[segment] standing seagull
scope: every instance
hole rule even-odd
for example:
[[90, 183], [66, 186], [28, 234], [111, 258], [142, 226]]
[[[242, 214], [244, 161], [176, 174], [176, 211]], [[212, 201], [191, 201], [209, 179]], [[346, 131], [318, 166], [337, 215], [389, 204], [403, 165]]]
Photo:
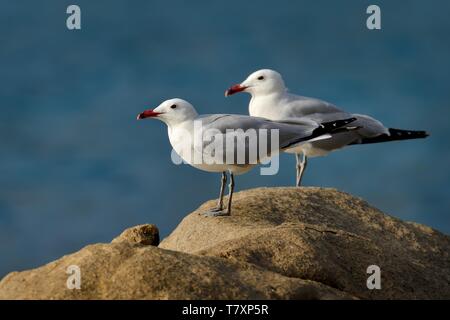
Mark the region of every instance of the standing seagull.
[[296, 118], [306, 117], [319, 123], [354, 117], [358, 120], [352, 123], [357, 129], [343, 132], [335, 132], [330, 139], [305, 143], [295, 148], [288, 149], [284, 152], [296, 154], [297, 166], [296, 186], [300, 186], [303, 174], [307, 164], [308, 157], [323, 156], [330, 152], [344, 147], [348, 145], [384, 142], [411, 139], [424, 138], [429, 135], [424, 131], [403, 130], [384, 127], [382, 123], [375, 119], [366, 115], [350, 114], [327, 102], [317, 99], [300, 96], [289, 93], [280, 74], [274, 70], [263, 69], [250, 74], [244, 82], [230, 87], [225, 93], [225, 97], [238, 92], [247, 92], [251, 94], [251, 99], [249, 105], [249, 115], [287, 123], [294, 122]]
[[[355, 118], [346, 119], [319, 124], [313, 121], [300, 119], [295, 125], [280, 123], [265, 119], [242, 115], [218, 114], [200, 116], [189, 102], [178, 98], [165, 101], [153, 110], [146, 110], [137, 116], [138, 121], [145, 118], [155, 118], [165, 122], [168, 127], [169, 140], [173, 148], [183, 160], [198, 169], [210, 172], [221, 172], [222, 176], [220, 194], [217, 207], [204, 215], [213, 216], [229, 215], [231, 211], [231, 204], [234, 186], [234, 175], [245, 173], [265, 159], [259, 157], [253, 162], [248, 156], [252, 148], [259, 148], [265, 141], [257, 134], [257, 141], [251, 145], [244, 131], [251, 129], [256, 130], [263, 129], [270, 136], [276, 129], [279, 139], [273, 146], [271, 136], [267, 140], [268, 144], [265, 150], [271, 150], [269, 157], [285, 149], [299, 145], [306, 141], [331, 138], [330, 132], [350, 130], [344, 126], [356, 120]], [[223, 141], [232, 140], [233, 144], [216, 144], [215, 155], [219, 161], [211, 162], [211, 155], [206, 150], [212, 145], [206, 136], [207, 132], [212, 132], [215, 141]], [[224, 210], [223, 201], [224, 191], [227, 178], [226, 171], [230, 173], [229, 195], [227, 209]], [[243, 150], [245, 154], [243, 161], [236, 160], [236, 154]], [[202, 131], [197, 131], [199, 123]], [[242, 142], [235, 144], [235, 139]]]

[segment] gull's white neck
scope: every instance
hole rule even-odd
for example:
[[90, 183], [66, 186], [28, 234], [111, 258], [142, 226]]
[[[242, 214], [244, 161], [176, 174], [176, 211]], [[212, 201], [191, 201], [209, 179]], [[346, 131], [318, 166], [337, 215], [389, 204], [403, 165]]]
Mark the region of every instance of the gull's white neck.
[[194, 122], [197, 118], [196, 116], [194, 119], [190, 119], [180, 122], [168, 124], [168, 135], [170, 143], [173, 149], [187, 162], [191, 162], [191, 158], [187, 154], [187, 150], [193, 150], [194, 128]]
[[273, 120], [282, 119], [282, 114], [283, 102], [287, 96], [287, 91], [277, 91], [266, 94], [252, 94], [252, 96], [249, 105], [249, 115], [257, 117], [261, 117]]

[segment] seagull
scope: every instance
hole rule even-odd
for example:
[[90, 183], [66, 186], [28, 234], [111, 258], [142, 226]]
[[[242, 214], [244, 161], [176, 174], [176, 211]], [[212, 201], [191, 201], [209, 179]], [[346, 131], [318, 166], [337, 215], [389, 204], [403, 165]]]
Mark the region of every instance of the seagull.
[[[225, 216], [231, 214], [231, 205], [234, 188], [234, 175], [244, 174], [255, 166], [281, 151], [287, 148], [295, 148], [305, 142], [315, 140], [323, 140], [331, 138], [330, 132], [352, 130], [344, 127], [357, 119], [353, 118], [343, 119], [335, 121], [320, 123], [307, 119], [297, 119], [294, 124], [279, 123], [271, 120], [243, 115], [223, 114], [199, 115], [193, 106], [183, 99], [175, 98], [162, 102], [157, 108], [146, 110], [138, 115], [136, 119], [154, 118], [162, 121], [168, 126], [168, 136], [172, 147], [175, 151], [185, 162], [198, 169], [209, 172], [218, 172], [222, 173], [220, 192], [217, 207], [205, 213], [206, 216]], [[267, 143], [267, 150], [271, 150], [266, 157], [260, 155], [254, 162], [249, 156], [251, 149], [256, 147], [260, 148], [263, 143]], [[250, 129], [269, 134], [267, 141], [263, 141], [262, 135], [256, 135], [257, 139], [252, 145], [246, 137], [246, 132]], [[227, 207], [225, 210], [223, 200], [225, 186], [227, 182], [227, 171], [230, 176], [229, 193]], [[221, 143], [214, 144], [213, 152], [209, 153], [211, 145], [210, 137], [214, 137], [214, 141], [238, 141], [237, 145], [234, 143], [230, 145]], [[244, 150], [245, 156], [240, 162], [236, 157], [236, 152]], [[272, 134], [278, 134], [278, 141], [272, 142]]]
[[283, 150], [288, 153], [296, 153], [296, 185], [300, 186], [307, 163], [309, 157], [324, 156], [331, 152], [349, 145], [375, 143], [402, 140], [424, 138], [428, 136], [428, 132], [422, 131], [404, 130], [385, 127], [381, 122], [367, 115], [353, 114], [347, 112], [330, 103], [314, 98], [305, 97], [289, 93], [281, 75], [276, 71], [269, 69], [262, 69], [252, 73], [240, 84], [234, 85], [225, 91], [225, 97], [240, 92], [250, 93], [251, 97], [249, 105], [249, 115], [287, 123], [295, 123], [295, 119], [306, 117], [319, 123], [354, 117], [358, 120], [352, 123], [356, 130], [349, 130], [333, 133], [331, 139], [307, 142], [296, 148]]

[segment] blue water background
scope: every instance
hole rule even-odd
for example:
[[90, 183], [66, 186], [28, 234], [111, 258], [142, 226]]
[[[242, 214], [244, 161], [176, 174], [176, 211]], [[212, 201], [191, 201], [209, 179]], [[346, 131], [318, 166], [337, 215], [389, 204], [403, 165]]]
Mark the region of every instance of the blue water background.
[[[35, 267], [94, 242], [107, 242], [127, 227], [143, 223], [156, 223], [165, 237], [184, 216], [204, 202], [217, 196], [219, 176], [172, 164], [166, 128], [159, 122], [134, 120], [138, 112], [158, 105], [164, 98], [181, 97], [193, 102], [200, 113], [246, 113], [249, 96], [242, 94], [225, 99], [222, 94], [229, 85], [239, 82], [256, 69], [269, 67], [281, 71], [291, 92], [326, 99], [350, 111], [372, 115], [391, 127], [429, 130], [432, 137], [422, 140], [353, 147], [311, 161], [304, 180], [305, 185], [333, 187], [364, 198], [371, 204], [399, 218], [426, 224], [450, 234], [449, 124], [450, 118], [450, 1], [376, 1], [382, 10], [382, 31], [369, 31], [365, 26], [367, 1], [98, 1], [0, 1], [0, 7], [0, 277], [10, 271]], [[280, 173], [275, 176], [260, 176], [258, 170], [237, 178], [237, 190], [266, 186], [285, 186], [294, 184], [294, 156], [282, 155]], [[82, 12], [82, 31], [66, 30], [66, 7], [73, 3], [80, 5]]]

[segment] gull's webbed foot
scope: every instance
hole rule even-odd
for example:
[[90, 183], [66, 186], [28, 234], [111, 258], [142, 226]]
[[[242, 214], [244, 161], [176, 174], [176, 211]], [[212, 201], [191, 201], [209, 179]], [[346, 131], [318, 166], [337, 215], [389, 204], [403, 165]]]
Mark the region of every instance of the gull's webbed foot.
[[230, 215], [229, 211], [224, 209], [220, 210], [219, 208], [215, 208], [203, 213], [203, 216], [210, 217], [224, 216], [228, 216]]

